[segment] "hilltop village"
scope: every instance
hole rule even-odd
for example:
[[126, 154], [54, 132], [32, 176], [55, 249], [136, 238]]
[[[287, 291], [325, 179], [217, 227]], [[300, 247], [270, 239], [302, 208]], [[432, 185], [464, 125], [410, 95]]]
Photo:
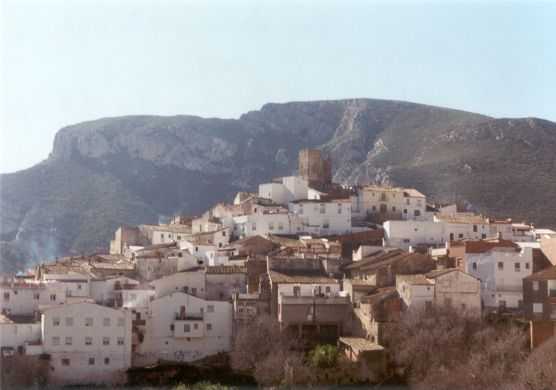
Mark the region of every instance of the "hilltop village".
[[15, 362], [23, 362], [30, 372], [38, 372], [49, 385], [127, 384], [129, 370], [172, 362], [189, 363], [232, 351], [236, 333], [260, 316], [268, 316], [284, 331], [311, 344], [326, 343], [335, 344], [348, 360], [372, 371], [384, 369], [384, 330], [406, 312], [430, 310], [442, 306], [479, 316], [494, 314], [524, 319], [530, 326], [530, 348], [535, 348], [556, 333], [556, 232], [528, 224], [459, 210], [456, 205], [434, 205], [417, 189], [372, 185], [349, 187], [332, 182], [331, 163], [316, 150], [301, 150], [299, 157], [299, 175], [279, 178], [260, 185], [257, 193], [239, 192], [231, 203], [219, 203], [200, 216], [175, 216], [168, 224], [123, 226], [116, 230], [108, 253], [64, 258], [40, 264], [20, 275], [3, 275], [0, 281], [0, 340], [2, 371], [0, 386], [30, 379], [17, 377]]

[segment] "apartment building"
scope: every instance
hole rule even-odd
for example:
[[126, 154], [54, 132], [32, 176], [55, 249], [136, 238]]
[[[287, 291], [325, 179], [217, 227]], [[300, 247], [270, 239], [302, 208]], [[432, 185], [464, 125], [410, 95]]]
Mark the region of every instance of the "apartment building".
[[131, 366], [132, 327], [131, 320], [131, 312], [127, 310], [118, 310], [86, 302], [47, 307], [43, 312], [41, 319], [41, 335], [42, 345], [34, 351], [48, 355], [50, 368], [49, 377], [49, 383], [55, 385], [109, 384], [124, 383], [126, 379], [125, 371]]

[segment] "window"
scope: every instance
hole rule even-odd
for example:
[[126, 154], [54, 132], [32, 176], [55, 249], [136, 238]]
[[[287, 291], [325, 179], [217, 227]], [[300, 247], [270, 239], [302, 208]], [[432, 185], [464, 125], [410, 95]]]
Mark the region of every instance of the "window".
[[50, 297], [50, 301], [56, 301], [56, 294], [51, 294]]
[[110, 318], [104, 318], [103, 321], [103, 326], [107, 327], [111, 325], [111, 321]]
[[478, 229], [477, 225], [473, 225], [473, 232], [477, 232], [478, 230]]
[[539, 281], [533, 281], [532, 283], [532, 287], [533, 291], [538, 291], [539, 289]]
[[474, 262], [473, 261], [472, 266], [473, 271], [477, 271], [477, 264], [478, 263]]
[[65, 320], [65, 325], [68, 326], [73, 326], [74, 322], [72, 317], [66, 317]]
[[521, 264], [518, 262], [517, 261], [514, 265], [515, 272], [520, 272], [521, 270]]
[[[177, 240], [181, 240], [181, 236], [179, 234], [177, 237]], [[178, 256], [181, 257], [182, 257], [181, 251]]]
[[464, 238], [464, 234], [460, 233], [459, 235], [458, 233], [458, 238], [463, 239]]
[[421, 215], [420, 210], [414, 210], [414, 216], [418, 217], [419, 216]]
[[498, 262], [497, 266], [498, 268], [498, 270], [503, 270], [504, 268], [504, 263], [502, 262]]
[[68, 346], [72, 345], [72, 337], [65, 337], [65, 345], [70, 345]]
[[170, 324], [170, 331], [172, 331], [173, 332], [175, 328], [174, 325], [175, 324]]
[[300, 286], [294, 286], [293, 289], [293, 295], [297, 297], [298, 296], [300, 296]]
[[322, 227], [325, 229], [328, 229], [330, 225], [329, 221], [328, 220], [324, 220], [323, 223]]
[[526, 262], [525, 265], [525, 269], [529, 270], [530, 268], [530, 263]]
[[273, 222], [269, 222], [268, 225], [268, 229], [270, 230], [274, 230], [274, 224]]
[[279, 222], [281, 223], [278, 223], [278, 230], [283, 230], [284, 226], [283, 227], [283, 223]]
[[104, 361], [105, 365], [109, 365], [110, 363], [110, 358], [105, 358]]
[[196, 287], [192, 287], [191, 292], [192, 295], [196, 295], [197, 293], [197, 289]]
[[254, 221], [252, 224], [252, 231], [256, 231], [256, 224]]
[[81, 284], [78, 284], [77, 287], [78, 290], [81, 290], [82, 288]]
[[338, 210], [337, 208], [338, 214], [342, 214], [342, 204], [340, 203], [336, 206], [338, 206]]
[[552, 303], [550, 307], [551, 308], [550, 317], [552, 319], [556, 319], [556, 304]]
[[209, 313], [214, 312], [214, 305], [208, 305], [207, 308], [207, 312]]
[[542, 314], [543, 312], [543, 303], [533, 303], [533, 313], [536, 314]]
[[226, 235], [226, 231], [222, 231], [222, 236], [225, 237]]
[[54, 327], [56, 327], [60, 326], [60, 318], [56, 317], [54, 318], [53, 318], [52, 322]]
[[119, 327], [123, 327], [125, 322], [125, 319], [123, 318], [118, 318], [117, 322], [117, 326]]
[[325, 288], [325, 292], [328, 293], [332, 292], [331, 291], [331, 290], [330, 286], [326, 286]]
[[394, 206], [392, 206], [392, 212], [396, 212], [396, 207]]
[[124, 338], [122, 337], [118, 337], [117, 340], [117, 345], [124, 345]]
[[410, 199], [408, 198], [406, 198], [406, 204], [409, 205], [410, 205]]
[[62, 358], [64, 359], [61, 359], [61, 362], [63, 366], [70, 366], [70, 359], [66, 358]]
[[486, 239], [486, 235], [484, 232], [481, 236], [482, 239]]
[[108, 337], [103, 337], [103, 345], [110, 345], [110, 338]]
[[196, 323], [193, 324], [193, 329], [196, 330], [198, 329], [198, 324]]
[[90, 357], [88, 360], [88, 364], [91, 365], [95, 365], [95, 359], [94, 357]]
[[92, 337], [85, 337], [85, 345], [92, 345]]
[[211, 331], [212, 329], [212, 325], [211, 323], [207, 323], [206, 325], [206, 329], [207, 331]]
[[162, 232], [160, 235], [161, 240], [164, 240], [164, 235]]
[[93, 318], [89, 317], [85, 318], [85, 326], [88, 327], [92, 327], [93, 325]]
[[52, 337], [52, 345], [56, 346], [60, 345], [60, 337]]
[[403, 212], [405, 214], [407, 214], [408, 213], [407, 209], [404, 209]]
[[40, 298], [40, 293], [35, 293], [34, 295], [34, 299], [37, 300], [41, 299]]
[[3, 297], [4, 301], [9, 301], [10, 297], [10, 293], [8, 292], [4, 292]]
[[184, 324], [184, 333], [189, 333], [191, 331], [191, 327], [190, 324]]
[[373, 205], [372, 207], [372, 211], [376, 211], [376, 206]]

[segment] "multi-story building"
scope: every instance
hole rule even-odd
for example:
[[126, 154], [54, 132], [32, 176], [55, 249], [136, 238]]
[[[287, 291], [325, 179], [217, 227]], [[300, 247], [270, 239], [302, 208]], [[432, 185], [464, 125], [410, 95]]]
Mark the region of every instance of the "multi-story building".
[[13, 280], [0, 283], [0, 313], [8, 315], [25, 316], [32, 316], [38, 313], [40, 305], [60, 304], [66, 302], [66, 285], [55, 282], [41, 283], [43, 282], [30, 282], [26, 281], [22, 282]]
[[41, 336], [42, 344], [39, 348], [35, 349], [35, 353], [43, 353], [49, 355], [49, 383], [56, 385], [112, 384], [126, 382], [126, 371], [131, 365], [132, 326], [131, 321], [131, 312], [127, 310], [117, 310], [92, 303], [82, 302], [81, 303], [58, 305], [44, 309], [41, 320]]
[[521, 307], [523, 298], [522, 279], [532, 274], [533, 264], [533, 251], [531, 247], [522, 247], [511, 241], [500, 239], [487, 240], [451, 242], [449, 246], [449, 256], [455, 258], [456, 266], [462, 270], [478, 278], [481, 282], [481, 298], [483, 307], [490, 308], [507, 308], [516, 309]]
[[351, 200], [352, 204], [352, 214], [354, 219], [368, 219], [376, 222], [380, 222], [388, 220], [424, 220], [426, 217], [426, 196], [415, 189], [370, 185], [358, 188], [356, 194], [352, 196]]
[[160, 360], [168, 361], [187, 362], [197, 360], [216, 353], [229, 351], [231, 347], [232, 325], [232, 306], [230, 302], [214, 301], [209, 301], [181, 292], [174, 292], [150, 302], [144, 333], [135, 344], [134, 365], [139, 366], [156, 363]]
[[270, 183], [259, 184], [259, 197], [272, 200], [274, 203], [284, 205], [292, 201], [302, 199], [307, 199], [309, 189], [307, 181], [301, 177], [297, 176], [290, 176], [277, 179]]
[[324, 271], [319, 259], [281, 258], [268, 258], [268, 280], [267, 291], [262, 291], [263, 295], [270, 296], [270, 308], [271, 316], [277, 319], [282, 329], [287, 329], [307, 339], [336, 340], [349, 325], [351, 309], [350, 297], [340, 291], [340, 284], [339, 280], [329, 277]]
[[468, 213], [459, 213], [451, 215], [440, 215], [434, 216], [432, 221], [399, 221], [393, 220], [384, 222], [384, 245], [408, 250], [410, 247], [425, 246], [437, 247], [445, 245], [447, 242], [459, 240], [478, 240], [496, 237], [500, 235], [506, 239], [511, 239], [512, 235], [512, 230], [511, 221], [499, 221]]
[[530, 322], [531, 346], [533, 348], [538, 346], [548, 339], [556, 334], [556, 266], [553, 266], [528, 276], [523, 279], [523, 308], [525, 316]]
[[289, 208], [290, 212], [301, 219], [301, 232], [313, 235], [329, 235], [350, 233], [352, 231], [351, 210], [351, 200], [348, 198], [344, 198], [328, 199], [307, 199], [294, 201], [290, 203]]

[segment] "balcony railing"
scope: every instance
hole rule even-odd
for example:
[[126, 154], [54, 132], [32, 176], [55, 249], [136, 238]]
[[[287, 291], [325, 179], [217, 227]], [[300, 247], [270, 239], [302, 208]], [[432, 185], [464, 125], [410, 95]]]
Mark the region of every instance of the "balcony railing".
[[324, 295], [310, 296], [296, 296], [280, 295], [278, 299], [278, 303], [282, 305], [295, 304], [306, 304], [327, 305], [350, 304], [349, 296], [345, 296], [345, 297], [337, 295], [328, 296]]
[[199, 321], [203, 320], [203, 313], [198, 312], [200, 313], [188, 313], [180, 314], [176, 313], [174, 317], [174, 320], [179, 321]]

